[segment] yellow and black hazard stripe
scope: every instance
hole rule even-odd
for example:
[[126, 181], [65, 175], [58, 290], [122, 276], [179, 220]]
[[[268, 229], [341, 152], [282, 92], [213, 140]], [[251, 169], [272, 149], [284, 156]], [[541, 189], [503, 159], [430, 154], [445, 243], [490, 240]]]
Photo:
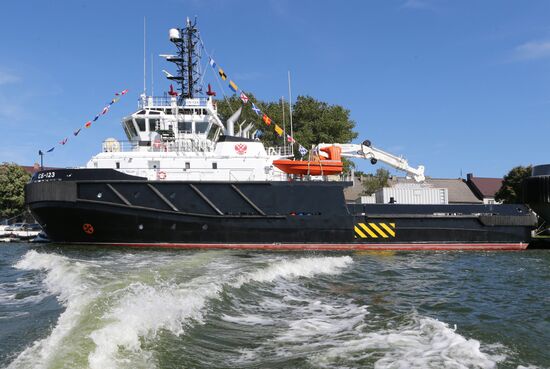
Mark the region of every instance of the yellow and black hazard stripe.
[[395, 223], [357, 223], [354, 227], [355, 234], [355, 238], [379, 238], [383, 239], [390, 238], [395, 238], [396, 234], [395, 229]]

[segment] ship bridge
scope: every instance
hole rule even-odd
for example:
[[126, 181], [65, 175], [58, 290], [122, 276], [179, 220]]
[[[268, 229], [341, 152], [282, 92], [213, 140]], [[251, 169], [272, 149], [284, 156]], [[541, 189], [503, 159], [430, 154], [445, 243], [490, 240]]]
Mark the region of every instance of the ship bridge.
[[174, 96], [163, 96], [157, 97], [142, 95], [138, 103], [138, 110], [132, 114], [122, 119], [122, 127], [131, 146], [141, 151], [157, 151], [161, 149], [165, 151], [211, 151], [219, 135], [226, 132], [225, 128], [218, 116], [215, 104], [212, 98], [190, 98], [182, 100], [182, 105], [178, 104], [178, 99]]

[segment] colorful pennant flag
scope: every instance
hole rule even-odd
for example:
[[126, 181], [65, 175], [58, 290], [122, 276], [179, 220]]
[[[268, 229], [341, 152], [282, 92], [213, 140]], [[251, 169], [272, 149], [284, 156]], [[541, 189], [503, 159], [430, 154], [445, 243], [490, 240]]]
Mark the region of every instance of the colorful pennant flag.
[[261, 115], [261, 110], [252, 102], [251, 101], [252, 107], [252, 109], [258, 116]]
[[[252, 109], [256, 115], [261, 116], [264, 123], [269, 127], [273, 121], [254, 104], [254, 102], [250, 101]], [[224, 81], [228, 79], [227, 75], [222, 68], [217, 68], [217, 65], [213, 58], [209, 57], [209, 63], [212, 68], [217, 69], [219, 75]], [[286, 137], [287, 142], [292, 144], [297, 143], [299, 147], [299, 151], [302, 156], [306, 155], [308, 152], [308, 150], [300, 144], [291, 136], [287, 134]], [[239, 96], [243, 103], [243, 104], [247, 104], [250, 100], [248, 96], [241, 90]], [[239, 90], [238, 86], [231, 79], [229, 82], [229, 88], [236, 94]], [[283, 129], [278, 125], [274, 123], [274, 129], [279, 136], [282, 137], [284, 133]], [[257, 136], [261, 135], [260, 130], [254, 135]]]
[[[101, 113], [96, 115], [92, 121], [87, 121], [84, 126], [85, 128], [89, 128], [92, 124], [92, 122], [94, 122], [98, 120], [100, 116], [106, 114], [109, 110], [112, 104], [113, 104], [119, 100], [121, 96], [125, 95], [129, 90], [125, 89], [121, 91], [116, 93], [115, 94], [116, 97], [112, 99], [110, 103], [104, 107]], [[67, 137], [57, 143], [60, 145], [65, 145], [68, 141], [68, 137]], [[79, 127], [75, 132], [74, 130], [73, 135], [76, 136], [79, 134], [83, 127]], [[55, 147], [55, 146], [46, 151], [47, 153], [54, 151]], [[39, 155], [44, 155], [44, 152], [41, 150], [39, 150]]]

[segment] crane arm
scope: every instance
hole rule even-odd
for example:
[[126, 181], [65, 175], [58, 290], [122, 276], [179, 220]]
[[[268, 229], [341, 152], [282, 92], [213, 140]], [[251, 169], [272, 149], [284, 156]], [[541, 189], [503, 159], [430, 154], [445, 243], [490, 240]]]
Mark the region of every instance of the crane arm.
[[417, 182], [421, 182], [425, 180], [424, 171], [425, 167], [421, 165], [416, 168], [410, 166], [405, 158], [397, 156], [371, 146], [370, 141], [366, 140], [361, 144], [321, 144], [317, 145], [317, 152], [323, 156], [327, 156], [326, 152], [319, 150], [325, 147], [336, 146], [341, 149], [341, 156], [345, 157], [366, 159], [370, 160], [373, 165], [380, 161], [392, 167], [410, 174]]

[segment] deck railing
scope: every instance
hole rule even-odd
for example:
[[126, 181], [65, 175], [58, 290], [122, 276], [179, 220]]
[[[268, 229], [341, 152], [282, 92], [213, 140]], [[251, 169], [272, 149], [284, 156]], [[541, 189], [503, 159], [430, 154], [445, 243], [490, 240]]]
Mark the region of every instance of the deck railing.
[[[157, 106], [167, 107], [171, 106], [172, 100], [172, 96], [148, 96], [138, 100], [138, 108], [141, 109], [146, 107], [150, 107]], [[184, 99], [184, 106], [189, 107], [205, 107], [207, 104], [208, 98], [193, 98], [191, 99]]]
[[[214, 145], [208, 141], [200, 140], [192, 140], [165, 142], [152, 142], [150, 144], [140, 145], [137, 141], [119, 140], [115, 141], [111, 140], [105, 140], [102, 145], [102, 152], [133, 152], [140, 151], [163, 152], [206, 152], [213, 151]], [[271, 156], [292, 156], [292, 148], [289, 146], [278, 146], [276, 147], [266, 147], [267, 154]], [[143, 151], [139, 149], [143, 147]]]

